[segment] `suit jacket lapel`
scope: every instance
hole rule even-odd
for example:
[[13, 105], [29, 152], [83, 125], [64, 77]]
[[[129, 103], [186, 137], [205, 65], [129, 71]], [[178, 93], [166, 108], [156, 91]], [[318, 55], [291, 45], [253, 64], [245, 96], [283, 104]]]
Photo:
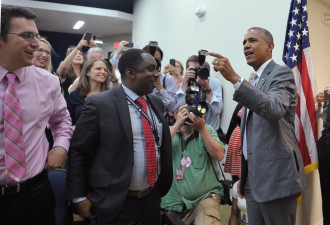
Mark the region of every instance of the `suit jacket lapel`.
[[245, 107], [243, 107], [243, 110], [242, 115], [240, 128], [241, 130], [241, 140], [243, 140], [243, 136], [245, 131], [246, 122], [246, 118], [247, 108]]
[[[266, 67], [263, 72], [258, 81], [256, 88], [257, 88], [261, 90], [265, 82], [268, 78], [270, 73], [276, 65], [276, 63], [272, 60], [271, 60]], [[252, 112], [249, 111], [249, 115], [247, 115], [247, 108], [245, 107], [244, 106], [243, 111], [241, 123], [241, 138], [243, 141], [243, 135], [245, 131], [245, 127], [248, 119], [250, 118]]]
[[133, 137], [131, 123], [130, 115], [127, 101], [125, 92], [124, 91], [122, 87], [123, 86], [121, 86], [117, 88], [114, 94], [115, 96], [115, 106], [117, 110], [119, 119], [120, 119], [121, 123], [122, 124], [126, 135], [130, 145], [133, 149]]
[[152, 107], [153, 110], [156, 114], [157, 116], [161, 121], [163, 125], [165, 121], [163, 117], [163, 112], [160, 111], [160, 107], [155, 104], [155, 103], [149, 95], [146, 96], [148, 101]]
[[271, 60], [266, 67], [263, 72], [260, 78], [259, 79], [259, 80], [256, 87], [259, 89], [261, 89], [265, 82], [268, 78], [270, 73], [276, 64], [273, 60]]

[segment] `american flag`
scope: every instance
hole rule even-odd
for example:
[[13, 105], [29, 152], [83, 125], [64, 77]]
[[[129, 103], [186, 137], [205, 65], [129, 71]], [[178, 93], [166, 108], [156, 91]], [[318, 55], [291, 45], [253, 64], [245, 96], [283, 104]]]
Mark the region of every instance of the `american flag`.
[[314, 99], [314, 75], [312, 66], [308, 24], [307, 7], [307, 0], [292, 0], [288, 19], [285, 42], [284, 44], [283, 59], [284, 63], [293, 70], [295, 78], [297, 89], [298, 100], [295, 117], [295, 134], [302, 155], [306, 174], [318, 168], [318, 165], [316, 141], [317, 141], [317, 126]]

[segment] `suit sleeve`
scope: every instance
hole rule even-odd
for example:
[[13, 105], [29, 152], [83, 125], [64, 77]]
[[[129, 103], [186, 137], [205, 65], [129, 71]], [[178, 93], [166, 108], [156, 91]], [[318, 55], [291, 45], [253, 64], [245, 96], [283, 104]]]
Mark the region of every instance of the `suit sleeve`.
[[234, 100], [240, 103], [251, 110], [255, 113], [264, 118], [270, 121], [276, 121], [282, 118], [286, 114], [289, 109], [292, 102], [296, 97], [296, 89], [294, 77], [292, 72], [289, 68], [285, 67], [280, 67], [276, 74], [271, 77], [267, 77], [270, 81], [269, 89], [265, 91], [260, 90], [245, 80], [242, 83], [239, 88], [235, 91], [234, 96]]
[[68, 196], [71, 198], [77, 198], [87, 196], [88, 192], [88, 178], [90, 166], [90, 159], [99, 139], [99, 118], [98, 109], [95, 102], [91, 96], [86, 99], [86, 104], [84, 108], [76, 126], [72, 139], [69, 153], [68, 164]]

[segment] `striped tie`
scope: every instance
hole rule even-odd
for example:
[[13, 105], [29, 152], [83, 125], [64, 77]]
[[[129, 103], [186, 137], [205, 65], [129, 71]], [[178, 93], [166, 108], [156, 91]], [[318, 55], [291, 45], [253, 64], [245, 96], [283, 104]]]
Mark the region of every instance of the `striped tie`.
[[4, 130], [5, 138], [4, 136], [5, 150], [5, 165], [7, 169], [7, 175], [16, 182], [20, 182], [24, 175], [26, 170], [25, 165], [25, 154], [23, 138], [22, 131], [22, 115], [21, 108], [19, 103], [19, 99], [14, 86], [14, 82], [17, 74], [12, 73], [8, 73], [7, 78], [8, 82], [4, 100]]

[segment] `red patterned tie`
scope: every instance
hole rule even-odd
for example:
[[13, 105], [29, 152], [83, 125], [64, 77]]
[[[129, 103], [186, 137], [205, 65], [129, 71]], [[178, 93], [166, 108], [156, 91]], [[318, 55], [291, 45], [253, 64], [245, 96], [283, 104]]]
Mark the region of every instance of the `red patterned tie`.
[[24, 175], [26, 170], [25, 165], [25, 154], [23, 137], [22, 132], [22, 115], [21, 108], [19, 103], [19, 99], [14, 86], [14, 82], [17, 74], [12, 73], [8, 73], [7, 76], [8, 83], [4, 99], [4, 130], [5, 138], [4, 136], [5, 151], [5, 165], [7, 169], [7, 175], [16, 182], [20, 182]]
[[[148, 121], [141, 113], [142, 122], [145, 140], [146, 152], [147, 163], [148, 173], [148, 181], [151, 187], [154, 187], [157, 177], [157, 165], [156, 154], [155, 143], [153, 134], [150, 123]], [[136, 101], [142, 108], [143, 111], [147, 114], [148, 114], [146, 100], [143, 98], [137, 98]]]

